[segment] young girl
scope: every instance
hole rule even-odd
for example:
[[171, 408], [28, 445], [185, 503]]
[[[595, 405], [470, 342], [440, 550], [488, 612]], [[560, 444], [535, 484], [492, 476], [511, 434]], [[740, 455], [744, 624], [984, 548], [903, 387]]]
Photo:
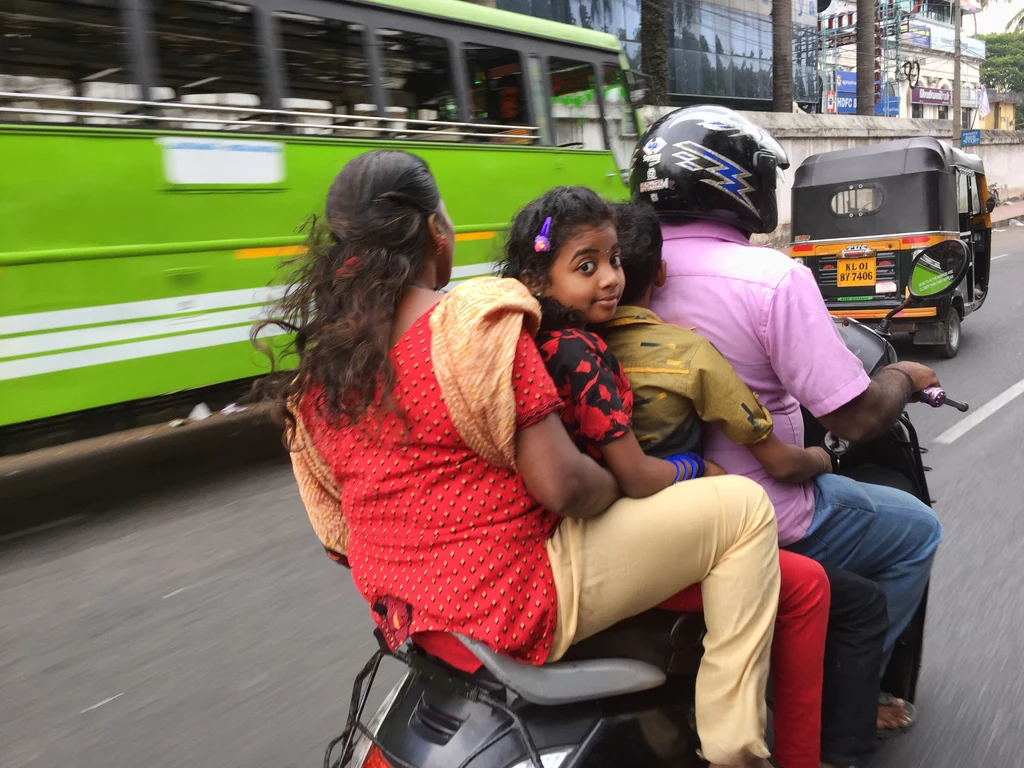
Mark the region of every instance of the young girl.
[[[581, 187], [559, 187], [522, 209], [512, 222], [502, 276], [519, 278], [541, 302], [543, 315], [536, 343], [564, 403], [563, 420], [580, 449], [606, 464], [617, 478], [624, 494], [635, 499], [649, 496], [679, 481], [724, 472], [692, 451], [660, 459], [646, 456], [631, 428], [632, 392], [623, 370], [600, 337], [584, 327], [612, 320], [625, 284], [621, 265], [613, 209], [591, 190]], [[762, 411], [762, 417], [770, 429], [770, 418]]]
[[[511, 225], [501, 274], [520, 279], [541, 302], [543, 315], [536, 343], [563, 402], [562, 420], [578, 447], [608, 466], [626, 495], [642, 499], [676, 483], [722, 472], [694, 452], [683, 452], [661, 459], [646, 455], [631, 428], [633, 395], [623, 370], [600, 337], [585, 328], [612, 320], [625, 286], [613, 209], [594, 192], [582, 187], [558, 187], [520, 210]], [[808, 559], [783, 552], [779, 554], [782, 582], [773, 658], [799, 659], [799, 663], [776, 667], [776, 759], [782, 768], [819, 768], [822, 669], [829, 602], [828, 582], [820, 565]], [[691, 590], [665, 602], [664, 607], [676, 610], [699, 608], [699, 593]], [[763, 431], [770, 434], [771, 418], [757, 405]]]

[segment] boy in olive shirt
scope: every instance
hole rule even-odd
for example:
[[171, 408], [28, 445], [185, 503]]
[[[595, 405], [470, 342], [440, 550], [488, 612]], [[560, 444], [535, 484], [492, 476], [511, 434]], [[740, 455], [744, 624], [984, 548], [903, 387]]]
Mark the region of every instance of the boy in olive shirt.
[[619, 208], [617, 226], [625, 286], [614, 318], [597, 329], [624, 369], [634, 394], [633, 429], [645, 453], [661, 458], [689, 451], [702, 453], [701, 431], [704, 422], [716, 425], [734, 442], [748, 447], [772, 478], [787, 482], [803, 482], [832, 469], [830, 459], [824, 448], [804, 448], [788, 445], [773, 434], [771, 415], [709, 341], [693, 332], [662, 322], [649, 308], [652, 290], [665, 282], [665, 264], [661, 259], [661, 230], [655, 213], [647, 207], [626, 205]]

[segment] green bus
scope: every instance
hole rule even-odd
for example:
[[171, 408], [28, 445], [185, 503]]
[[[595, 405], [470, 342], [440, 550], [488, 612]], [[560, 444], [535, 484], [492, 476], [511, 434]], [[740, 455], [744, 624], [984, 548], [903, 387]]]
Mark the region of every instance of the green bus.
[[253, 378], [267, 369], [247, 339], [252, 324], [280, 292], [281, 260], [302, 252], [302, 222], [321, 209], [326, 189], [341, 166], [358, 153], [381, 147], [403, 148], [425, 157], [435, 172], [457, 229], [455, 280], [489, 273], [506, 224], [517, 207], [556, 184], [587, 184], [611, 200], [626, 197], [623, 175], [639, 131], [626, 58], [614, 36], [453, 0], [3, 0], [0, 11], [0, 454], [4, 432], [66, 422], [68, 417]]

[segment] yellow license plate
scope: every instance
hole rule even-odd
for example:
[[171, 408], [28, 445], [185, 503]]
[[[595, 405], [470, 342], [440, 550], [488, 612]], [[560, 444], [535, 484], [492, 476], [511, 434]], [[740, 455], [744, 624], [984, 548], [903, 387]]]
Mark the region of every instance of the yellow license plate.
[[842, 258], [838, 260], [837, 286], [841, 288], [871, 286], [875, 285], [876, 279], [876, 257], [860, 257]]

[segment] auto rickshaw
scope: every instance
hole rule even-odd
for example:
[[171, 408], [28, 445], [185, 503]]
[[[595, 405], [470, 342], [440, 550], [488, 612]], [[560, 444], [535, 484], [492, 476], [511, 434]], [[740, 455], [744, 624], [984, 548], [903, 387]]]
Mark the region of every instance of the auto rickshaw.
[[952, 358], [959, 352], [962, 320], [983, 305], [989, 288], [991, 260], [991, 201], [981, 159], [933, 138], [913, 138], [809, 156], [796, 171], [792, 195], [792, 233], [791, 256], [811, 268], [830, 313], [875, 325], [902, 302], [908, 293], [912, 259], [918, 251], [948, 239], [961, 239], [970, 250], [970, 265], [966, 275], [953, 294], [928, 305], [904, 309], [893, 318], [891, 331], [912, 333], [915, 344], [937, 346], [944, 357]]

